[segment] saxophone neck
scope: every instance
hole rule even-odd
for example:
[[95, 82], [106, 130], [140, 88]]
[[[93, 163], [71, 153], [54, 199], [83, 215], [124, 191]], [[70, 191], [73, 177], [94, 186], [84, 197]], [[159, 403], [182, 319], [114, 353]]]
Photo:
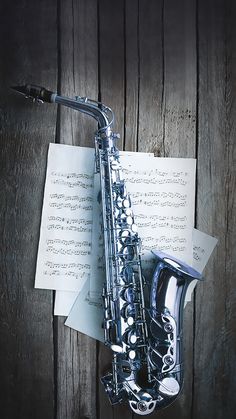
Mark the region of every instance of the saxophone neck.
[[71, 98], [62, 96], [43, 87], [35, 85], [28, 84], [23, 86], [15, 86], [11, 88], [27, 98], [33, 99], [31, 100], [41, 103], [47, 102], [48, 103], [55, 103], [72, 108], [73, 109], [88, 115], [95, 119], [98, 123], [98, 134], [108, 138], [112, 137], [112, 132], [111, 127], [113, 123], [114, 119], [113, 111], [108, 107], [98, 102], [89, 99], [85, 97], [76, 96], [75, 98]]

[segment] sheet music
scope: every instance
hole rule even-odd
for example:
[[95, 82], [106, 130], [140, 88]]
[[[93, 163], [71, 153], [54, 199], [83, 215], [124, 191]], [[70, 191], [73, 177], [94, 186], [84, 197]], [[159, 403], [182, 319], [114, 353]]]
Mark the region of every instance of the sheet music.
[[[192, 234], [194, 222], [195, 178], [196, 159], [156, 158], [142, 159], [141, 165], [137, 165], [136, 161], [125, 156], [121, 156], [121, 163], [127, 188], [131, 195], [132, 201], [132, 207], [139, 234], [142, 240], [143, 253], [142, 258], [142, 265], [145, 277], [151, 277], [155, 259], [150, 250], [161, 250], [192, 265]], [[92, 236], [92, 250], [93, 260], [98, 261], [91, 266], [90, 287], [90, 297], [96, 301], [100, 298], [101, 289], [105, 276], [105, 267], [103, 242], [101, 204], [99, 198], [100, 182], [97, 174], [94, 180], [94, 210]]]
[[[194, 228], [193, 231], [193, 261], [192, 265], [194, 269], [200, 273], [204, 273], [203, 272], [212, 253], [218, 241], [217, 239], [198, 230]], [[191, 300], [193, 291], [198, 281], [196, 280], [191, 282], [187, 290], [185, 301], [185, 305]]]
[[87, 280], [82, 290], [79, 294], [76, 301], [71, 310], [69, 316], [66, 321], [65, 325], [83, 333], [89, 336], [102, 342], [104, 342], [104, 333], [102, 328], [103, 318], [104, 317], [102, 304], [96, 304], [91, 302], [89, 296], [90, 285], [89, 284], [89, 280]]
[[[63, 291], [57, 290], [55, 294], [54, 311], [54, 315], [61, 316], [68, 316], [78, 296], [82, 291], [82, 289], [79, 293], [77, 292]], [[88, 282], [89, 284], [89, 280], [87, 280]]]
[[90, 273], [91, 255], [91, 241], [93, 206], [93, 182], [94, 160], [94, 149], [83, 147], [77, 147], [55, 144], [50, 144], [48, 154], [48, 162], [43, 205], [35, 283], [35, 287], [39, 288], [59, 290], [80, 291]]
[[201, 273], [203, 272], [210, 257], [218, 241], [217, 239], [198, 230], [194, 228], [193, 233], [193, 266], [197, 271]]

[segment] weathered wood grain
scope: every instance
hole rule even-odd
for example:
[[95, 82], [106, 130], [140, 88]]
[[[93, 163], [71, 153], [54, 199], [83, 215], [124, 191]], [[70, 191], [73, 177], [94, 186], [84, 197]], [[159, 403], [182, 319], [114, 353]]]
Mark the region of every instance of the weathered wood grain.
[[[196, 81], [197, 77], [196, 54], [196, 9], [195, 0], [182, 0], [177, 2], [171, 1], [163, 3], [162, 18], [162, 23], [163, 27], [162, 31], [163, 67], [163, 93], [162, 97], [163, 135], [163, 149], [165, 156], [174, 157], [195, 157], [196, 143]], [[187, 306], [184, 313], [183, 335], [184, 337], [184, 383], [182, 392], [175, 402], [167, 409], [160, 413], [160, 418], [176, 418], [187, 419], [191, 418], [192, 388], [193, 350], [193, 311], [194, 305], [192, 300]]]
[[182, 394], [172, 406], [151, 416], [161, 419], [232, 419], [235, 414], [236, 337], [235, 239], [235, 149], [236, 25], [236, 6], [234, 0], [132, 0], [80, 0], [31, 2], [27, 0], [16, 2], [3, 0], [0, 4], [0, 116], [1, 162], [0, 170], [1, 216], [0, 252], [1, 270], [0, 294], [1, 302], [0, 389], [1, 419], [51, 418], [60, 419], [129, 419], [134, 418], [127, 405], [111, 407], [99, 379], [110, 368], [111, 352], [91, 339], [64, 326], [64, 318], [53, 319], [52, 292], [33, 289], [48, 141], [94, 147], [93, 136], [97, 124], [90, 118], [68, 109], [47, 105], [35, 106], [19, 97], [9, 93], [8, 85], [35, 82], [69, 96], [77, 95], [100, 99], [114, 110], [116, 119], [115, 130], [121, 134], [120, 148], [150, 152], [163, 156], [198, 157], [197, 196], [197, 224], [200, 229], [219, 238], [219, 244], [206, 272], [206, 281], [198, 286], [194, 305], [189, 303], [185, 312], [185, 384]]
[[195, 335], [194, 399], [193, 408], [193, 419], [211, 419], [234, 418], [236, 409], [235, 388], [236, 362], [236, 330], [235, 325], [236, 307], [235, 264], [236, 257], [235, 250], [235, 156], [235, 131], [236, 108], [235, 97], [236, 63], [235, 57], [236, 37], [235, 21], [236, 17], [236, 2], [219, 0], [215, 1], [199, 1], [199, 16], [198, 20], [199, 34], [199, 103], [198, 108], [199, 120], [197, 217], [198, 227], [219, 239], [218, 245], [206, 271], [206, 282], [197, 289]]
[[[89, 97], [96, 100], [98, 96], [98, 77], [97, 64], [98, 60], [97, 47], [97, 7], [96, 0], [67, 2], [59, 1], [58, 29], [59, 89], [62, 94], [72, 97], [76, 95]], [[95, 419], [97, 407], [96, 391], [97, 387], [97, 345], [95, 340], [91, 339], [64, 326], [65, 318], [60, 317], [55, 321], [57, 333], [55, 339], [57, 343], [57, 411], [56, 415], [57, 419], [73, 419], [78, 418], [85, 419]], [[94, 133], [97, 128], [96, 123], [92, 118], [67, 108], [62, 107], [58, 109], [57, 132], [57, 141], [61, 143], [84, 146], [94, 147]]]
[[56, 336], [57, 340], [57, 418], [78, 418], [85, 419], [96, 418], [96, 377], [97, 373], [96, 364], [96, 342], [92, 339], [82, 333], [78, 333], [64, 325], [65, 320], [61, 317], [57, 319], [57, 324], [58, 331]]
[[163, 77], [164, 81], [163, 92], [163, 139], [165, 156], [176, 157], [195, 157], [196, 141], [196, 84], [197, 76], [196, 53], [196, 0], [183, 0], [177, 1], [171, 0], [166, 3], [164, 1], [163, 12]]
[[[98, 97], [98, 66], [97, 13], [97, 0], [81, 0], [77, 1], [73, 0], [70, 2], [59, 1], [58, 22], [58, 55], [59, 77], [58, 89], [61, 94], [66, 96], [73, 97], [77, 96], [86, 97], [96, 100]], [[83, 146], [94, 147], [94, 133], [97, 128], [96, 123], [92, 118], [62, 106], [58, 111], [58, 130], [60, 143]]]
[[159, 156], [164, 154], [163, 141], [163, 91], [164, 87], [163, 70], [163, 28], [162, 15], [163, 5], [161, 1], [151, 0], [147, 2], [143, 1], [139, 1], [139, 24], [138, 35], [139, 51], [138, 49], [139, 61], [138, 78], [139, 82], [138, 89], [138, 137], [137, 141], [138, 145], [138, 150], [142, 152], [153, 152]]
[[[139, 131], [139, 149], [147, 151], [154, 151], [156, 155], [163, 155], [171, 157], [195, 157], [196, 139], [196, 39], [196, 27], [195, 23], [196, 15], [195, 1], [187, 1], [183, 0], [178, 2], [171, 1], [167, 2], [149, 2], [149, 8], [145, 2], [140, 2], [140, 49], [139, 56], [140, 60]], [[185, 309], [184, 318], [184, 347], [185, 375], [184, 386], [181, 394], [172, 406], [159, 412], [155, 412], [151, 417], [168, 418], [182, 418], [189, 419], [191, 415], [192, 392], [193, 336], [193, 303], [189, 303]]]
[[22, 2], [0, 1], [0, 35], [1, 39], [0, 50], [0, 113], [1, 125], [0, 129], [1, 143], [0, 188], [1, 201], [0, 218], [0, 262], [1, 270], [0, 293], [1, 298], [0, 311], [0, 333], [1, 337], [0, 352], [0, 406], [2, 419], [22, 418], [51, 419], [54, 415], [54, 373], [52, 311], [52, 292], [33, 289], [43, 193], [48, 143], [54, 141], [56, 117], [55, 109], [48, 107], [33, 106], [31, 102], [27, 101], [10, 91], [10, 86], [29, 82], [42, 83], [49, 82], [52, 88], [56, 88], [57, 69], [56, 54], [56, 2], [43, 0], [37, 3], [27, 1]]
[[125, 51], [125, 77], [124, 81], [125, 95], [124, 124], [124, 142], [125, 150], [130, 151], [137, 151], [138, 131], [139, 82], [139, 4], [138, 0], [130, 2], [125, 2], [124, 19]]
[[121, 140], [118, 147], [122, 148], [124, 133], [124, 73], [125, 69], [124, 44], [124, 8], [125, 4], [124, 0], [118, 2], [115, 0], [99, 0], [99, 60], [100, 88], [101, 100], [113, 109], [115, 117], [115, 121], [114, 128], [115, 132], [119, 132], [121, 136]]

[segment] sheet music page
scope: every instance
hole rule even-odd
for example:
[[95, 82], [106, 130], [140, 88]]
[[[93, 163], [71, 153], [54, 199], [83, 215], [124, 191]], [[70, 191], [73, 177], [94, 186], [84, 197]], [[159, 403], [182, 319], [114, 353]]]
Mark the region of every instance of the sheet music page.
[[[146, 278], [151, 276], [155, 261], [151, 250], [161, 250], [191, 265], [193, 256], [192, 249], [192, 234], [194, 222], [195, 182], [196, 159], [170, 158], [151, 158], [138, 161], [127, 156], [121, 156], [121, 163], [127, 188], [131, 195], [132, 207], [142, 244], [143, 251], [142, 260], [143, 271]], [[92, 248], [93, 260], [98, 262], [93, 263], [91, 270], [90, 283], [90, 297], [96, 301], [100, 298], [101, 289], [105, 276], [104, 248], [103, 243], [101, 204], [99, 200], [100, 182], [97, 174], [94, 181], [94, 208], [92, 242]]]
[[198, 230], [194, 228], [193, 233], [193, 266], [198, 272], [202, 273], [205, 268], [208, 261], [218, 241], [217, 239]]
[[57, 290], [80, 291], [90, 273], [91, 261], [91, 241], [93, 206], [93, 183], [94, 161], [94, 149], [90, 148], [55, 144], [50, 144], [48, 154], [48, 161], [42, 214], [35, 283], [35, 288], [40, 288]]
[[63, 291], [57, 290], [55, 294], [54, 311], [54, 315], [59, 316], [68, 316], [79, 294], [82, 290], [78, 292]]
[[83, 333], [89, 336], [102, 342], [104, 342], [104, 333], [102, 328], [103, 318], [104, 317], [102, 304], [96, 304], [90, 302], [89, 293], [90, 289], [89, 280], [87, 280], [82, 290], [79, 294], [76, 301], [71, 310], [69, 316], [66, 321], [65, 325]]
[[[205, 268], [210, 257], [218, 241], [217, 239], [198, 230], [194, 228], [193, 231], [193, 261], [192, 265], [194, 269], [198, 271], [199, 273], [203, 273], [204, 269]], [[187, 290], [185, 301], [185, 305], [191, 300], [193, 291], [198, 281], [196, 280], [191, 282]]]

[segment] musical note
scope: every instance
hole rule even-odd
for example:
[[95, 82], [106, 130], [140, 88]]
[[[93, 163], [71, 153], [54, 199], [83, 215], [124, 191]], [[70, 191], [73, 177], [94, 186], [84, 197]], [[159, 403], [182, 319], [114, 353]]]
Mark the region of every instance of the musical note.
[[84, 179], [93, 180], [93, 174], [81, 173], [76, 172], [72, 173], [52, 171], [51, 173], [51, 177], [55, 177], [54, 176], [57, 178], [62, 177], [69, 179], [80, 179], [80, 178]]
[[93, 197], [90, 195], [83, 196], [73, 195], [72, 196], [70, 195], [54, 193], [50, 193], [49, 196], [50, 200], [52, 199], [63, 200], [63, 204], [65, 200], [66, 201], [73, 201], [84, 202], [88, 202], [92, 203], [93, 201]]
[[46, 242], [47, 246], [55, 245], [58, 244], [63, 245], [69, 247], [69, 246], [73, 246], [74, 248], [78, 247], [83, 248], [87, 247], [91, 248], [91, 241], [85, 241], [87, 240], [80, 241], [70, 240], [66, 240], [58, 238], [54, 239], [47, 239]]
[[88, 189], [93, 187], [93, 183], [87, 183], [80, 181], [78, 181], [72, 182], [61, 179], [54, 179], [56, 180], [51, 180], [51, 184], [58, 185], [60, 185], [71, 188], [77, 188], [77, 187], [81, 188]]
[[58, 210], [62, 210], [68, 208], [72, 211], [82, 210], [87, 211], [92, 211], [92, 205], [84, 205], [68, 203], [62, 203], [50, 202], [49, 205], [49, 207], [52, 207]]

